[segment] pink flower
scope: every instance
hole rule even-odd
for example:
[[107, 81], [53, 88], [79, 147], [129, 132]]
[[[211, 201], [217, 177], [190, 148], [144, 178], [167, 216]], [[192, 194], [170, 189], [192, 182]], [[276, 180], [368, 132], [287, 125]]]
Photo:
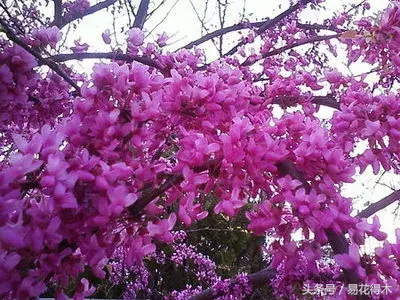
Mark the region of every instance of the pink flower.
[[363, 135], [364, 135], [367, 137], [369, 137], [373, 135], [379, 130], [381, 126], [379, 121], [374, 121], [366, 120], [365, 123], [365, 128], [366, 129], [362, 130]]
[[366, 220], [362, 220], [362, 221], [356, 224], [356, 229], [358, 230], [354, 233], [357, 238], [358, 236], [358, 244], [362, 244], [365, 242], [364, 235], [366, 233], [371, 236], [375, 237], [377, 240], [382, 241], [386, 239], [387, 238], [387, 234], [381, 231], [380, 230], [381, 225], [380, 224], [378, 216], [374, 216], [372, 224], [368, 224]]
[[203, 173], [201, 174], [195, 173], [187, 166], [185, 166], [182, 171], [184, 178], [184, 180], [181, 185], [182, 186], [182, 190], [186, 192], [196, 191], [197, 190], [197, 186], [206, 183], [209, 179], [209, 177], [207, 173]]
[[367, 275], [366, 274], [365, 270], [361, 267], [360, 262], [359, 247], [355, 244], [351, 244], [349, 247], [349, 253], [335, 255], [334, 260], [343, 268], [349, 270], [355, 270], [360, 277], [363, 278]]
[[246, 216], [249, 221], [248, 229], [252, 231], [256, 234], [259, 235], [263, 234], [267, 232], [273, 228], [278, 226], [281, 220], [282, 212], [278, 209], [274, 208], [272, 203], [269, 201], [265, 201], [257, 206], [256, 210], [246, 213]]
[[104, 42], [104, 43], [109, 44], [111, 43], [110, 32], [110, 30], [108, 29], [102, 33], [102, 38]]
[[150, 235], [162, 241], [167, 243], [171, 243], [173, 241], [173, 237], [170, 232], [174, 226], [176, 222], [176, 215], [177, 214], [173, 213], [168, 217], [170, 218], [162, 220], [156, 224], [152, 222], [148, 222], [147, 229]]
[[165, 32], [158, 36], [158, 37], [156, 41], [156, 42], [160, 48], [161, 47], [162, 47], [166, 45], [167, 43], [168, 38], [169, 38]]
[[90, 46], [86, 43], [81, 44], [80, 40], [75, 40], [74, 42], [75, 46], [70, 48], [74, 53], [79, 53], [86, 52]]
[[286, 176], [278, 179], [278, 183], [281, 188], [286, 191], [292, 191], [296, 189], [297, 187], [301, 186], [301, 182], [298, 180], [294, 179], [293, 180], [291, 176], [287, 175]]
[[145, 256], [154, 252], [156, 248], [156, 246], [155, 245], [151, 243], [150, 239], [152, 239], [148, 236], [138, 236], [134, 238], [133, 238], [131, 242], [129, 244], [127, 248], [128, 250], [127, 254], [126, 261], [127, 266], [132, 266], [134, 262], [136, 264], [140, 264]]
[[137, 195], [133, 193], [129, 193], [125, 185], [120, 185], [116, 187], [109, 187], [107, 193], [108, 196], [111, 203], [108, 208], [109, 214], [109, 216], [114, 215], [119, 215], [124, 209], [125, 208], [133, 204], [137, 199]]
[[89, 282], [86, 278], [82, 278], [80, 281], [73, 297], [73, 300], [82, 300], [86, 298], [84, 297], [88, 297], [90, 296], [95, 292], [96, 288], [93, 286], [89, 288]]
[[181, 221], [187, 226], [189, 226], [193, 221], [200, 220], [204, 219], [208, 214], [208, 212], [202, 209], [200, 204], [193, 204], [194, 199], [196, 195], [192, 192], [186, 196], [181, 199], [179, 208], [178, 215]]
[[128, 46], [129, 48], [129, 44], [133, 46], [140, 46], [143, 44], [144, 40], [144, 33], [138, 28], [133, 28], [128, 31]]
[[30, 43], [35, 46], [44, 45], [49, 45], [53, 48], [55, 48], [57, 43], [57, 42], [61, 40], [62, 34], [59, 29], [55, 26], [54, 26], [50, 28], [41, 27], [38, 29], [33, 29], [32, 34], [32, 39], [34, 39]]
[[23, 279], [18, 288], [17, 297], [15, 298], [20, 299], [35, 298], [39, 296], [46, 290], [46, 286], [43, 281], [39, 280], [36, 278], [32, 276], [28, 276]]

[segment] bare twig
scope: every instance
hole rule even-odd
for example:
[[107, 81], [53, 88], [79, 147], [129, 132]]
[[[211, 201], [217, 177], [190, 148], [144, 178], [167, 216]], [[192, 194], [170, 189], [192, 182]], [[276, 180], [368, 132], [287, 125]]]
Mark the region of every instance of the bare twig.
[[[228, 1], [226, 0], [222, 3], [221, 1], [223, 0], [217, 0], [218, 9], [218, 13], [219, 17], [220, 28], [224, 28], [225, 25], [226, 13], [228, 5]], [[218, 48], [220, 56], [224, 55], [223, 54], [223, 41], [224, 35], [220, 35], [219, 38], [219, 48]]]
[[311, 101], [314, 103], [318, 105], [320, 105], [333, 108], [339, 110], [340, 110], [340, 103], [332, 96], [334, 95], [328, 94], [330, 95], [322, 96], [314, 96]]
[[12, 15], [5, 4], [1, 3], [0, 2], [0, 6], [5, 12], [8, 16], [10, 21], [12, 21], [16, 29], [22, 34], [24, 34], [25, 33], [23, 29], [20, 25], [18, 19], [12, 16]]
[[158, 5], [147, 14], [147, 19], [148, 19], [161, 7], [166, 3], [166, 0], [162, 0]]
[[[340, 104], [331, 93], [327, 95], [323, 96], [314, 96], [311, 98], [311, 102], [317, 105], [320, 105], [333, 108], [339, 110], [340, 110]], [[277, 104], [283, 107], [285, 106], [285, 96], [280, 96], [282, 97], [275, 97], [272, 102], [273, 104]], [[294, 97], [293, 101], [294, 100], [295, 100], [299, 97]]]
[[[203, 16], [203, 18], [202, 19], [194, 4], [192, 0], [189, 0], [189, 4], [190, 3], [195, 14], [201, 25], [201, 32], [202, 36], [204, 31], [205, 32], [208, 34], [208, 27], [207, 29], [206, 24], [205, 20], [207, 11], [208, 3], [208, 1], [206, 4]], [[214, 39], [212, 37], [211, 40], [217, 51], [219, 51], [218, 47]]]
[[169, 10], [167, 11], [165, 15], [152, 29], [147, 35], [147, 36], [151, 35], [154, 30], [165, 21], [165, 20], [169, 15], [174, 8], [178, 3], [181, 0], [176, 0]]

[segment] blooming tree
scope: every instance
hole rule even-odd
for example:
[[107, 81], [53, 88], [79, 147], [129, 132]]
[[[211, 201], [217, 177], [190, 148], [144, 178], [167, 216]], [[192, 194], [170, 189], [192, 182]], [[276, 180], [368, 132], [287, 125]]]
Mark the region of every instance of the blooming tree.
[[[271, 288], [271, 297], [303, 298], [301, 287], [322, 284], [344, 285], [345, 291], [355, 284], [390, 286], [390, 293], [372, 296], [393, 299], [400, 297], [400, 229], [396, 229], [396, 243], [387, 242], [376, 215], [370, 223], [366, 219], [400, 198], [399, 190], [358, 212], [353, 211], [352, 200], [341, 195], [343, 183], [354, 183], [356, 172], [363, 173], [370, 165], [376, 175], [383, 169], [398, 174], [400, 170], [400, 101], [397, 87], [400, 75], [400, 2], [394, 1], [376, 18], [368, 17], [369, 3], [365, 1], [318, 24], [302, 20], [301, 13], [307, 9], [317, 12], [325, 6], [325, 0], [286, 1], [286, 8], [274, 17], [255, 22], [246, 20], [208, 33], [176, 51], [164, 50], [169, 38], [163, 33], [154, 41], [147, 41], [145, 21], [159, 5], [142, 0], [133, 8], [130, 1], [104, 0], [95, 4], [87, 0], [17, 1], [1, 3], [0, 75], [0, 296], [15, 299], [38, 297], [52, 286], [56, 299], [65, 299], [74, 281], [73, 299], [81, 299], [94, 293], [93, 277], [105, 278], [116, 284], [126, 283], [125, 298], [135, 298], [140, 291], [146, 297], [154, 296], [147, 261], [186, 267], [189, 260], [198, 283], [162, 296], [173, 299], [238, 299], [247, 297], [259, 286]], [[191, 226], [216, 214], [232, 222], [240, 213], [246, 217], [246, 231], [257, 236], [269, 236], [262, 250], [268, 261], [264, 268], [249, 274], [241, 273], [231, 279], [221, 278], [214, 262], [186, 240]], [[110, 19], [125, 9], [133, 15], [125, 41], [110, 52], [92, 52], [84, 40], [77, 39], [67, 51], [63, 48], [65, 28], [92, 14], [110, 8]], [[339, 49], [344, 49], [346, 64], [367, 63], [378, 79], [371, 82], [365, 76], [346, 76], [328, 63]], [[109, 61], [96, 63], [90, 76], [66, 65], [67, 60], [105, 59]], [[214, 38], [220, 58], [209, 62], [199, 45]], [[371, 255], [360, 254], [367, 236], [383, 242]], [[223, 36], [241, 30], [243, 34], [235, 46], [225, 52]], [[316, 115], [323, 105], [335, 111], [326, 123]], [[98, 39], [106, 44], [116, 43], [110, 27]], [[227, 1], [218, 1], [222, 21]], [[53, 7], [52, 17], [46, 17], [45, 8]], [[336, 297], [346, 299], [349, 294], [336, 292]]]

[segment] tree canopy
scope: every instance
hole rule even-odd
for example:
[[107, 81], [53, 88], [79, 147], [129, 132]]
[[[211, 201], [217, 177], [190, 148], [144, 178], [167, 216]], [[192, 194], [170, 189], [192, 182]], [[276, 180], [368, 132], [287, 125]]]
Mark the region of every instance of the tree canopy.
[[[400, 199], [400, 190], [394, 189], [388, 196], [376, 199], [361, 211], [354, 210], [354, 199], [344, 196], [343, 187], [356, 184], [359, 175], [371, 168], [375, 176], [387, 171], [397, 178], [400, 168], [400, 1], [391, 1], [388, 7], [374, 15], [374, 3], [365, 1], [340, 8], [318, 23], [310, 22], [303, 14], [322, 14], [331, 0], [309, 0], [283, 1], [274, 17], [252, 20], [245, 1], [237, 23], [229, 25], [227, 11], [232, 2], [220, 0], [191, 3], [202, 29], [202, 36], [176, 48], [162, 28], [178, 1], [166, 8], [168, 1], [90, 0], [7, 0], [0, 3], [0, 295], [6, 299], [29, 299], [41, 296], [81, 299], [91, 296], [141, 299], [306, 299], [330, 296], [340, 299], [400, 299], [400, 229], [393, 229], [397, 240], [389, 241], [375, 214]], [[99, 44], [89, 45], [79, 27], [86, 19], [101, 13], [108, 17], [106, 30], [97, 37]], [[368, 70], [360, 74], [347, 73], [333, 62], [338, 57], [349, 70], [355, 65], [366, 65]], [[207, 21], [207, 11], [215, 4], [218, 28], [211, 29]], [[371, 238], [378, 242], [373, 253], [363, 253], [362, 249]], [[165, 14], [154, 27], [145, 27], [160, 10]], [[81, 63], [95, 61], [90, 76]]]

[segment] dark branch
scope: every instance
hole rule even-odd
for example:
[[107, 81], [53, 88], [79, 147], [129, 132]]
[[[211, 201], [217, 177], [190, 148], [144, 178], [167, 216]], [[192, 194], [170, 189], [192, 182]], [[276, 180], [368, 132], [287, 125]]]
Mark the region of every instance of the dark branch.
[[[328, 94], [324, 96], [314, 96], [311, 98], [311, 102], [317, 105], [320, 105], [333, 108], [339, 110], [340, 110], [340, 104], [335, 98], [332, 94]], [[277, 97], [273, 99], [272, 103], [275, 104], [282, 106], [280, 107], [285, 107], [285, 96], [280, 96], [282, 97]]]
[[141, 0], [134, 22], [133, 26], [131, 27], [136, 28], [143, 29], [144, 23], [145, 23], [148, 11], [149, 3], [151, 1], [147, 0]]
[[136, 61], [154, 68], [161, 69], [161, 68], [154, 60], [144, 57], [128, 55], [128, 54], [108, 52], [86, 52], [82, 53], [57, 54], [48, 58], [56, 62], [63, 62], [71, 60], [92, 59], [101, 59], [120, 60], [130, 62]]
[[[286, 10], [274, 18], [265, 22], [262, 26], [260, 26], [256, 32], [256, 35], [259, 35], [266, 31], [267, 29], [271, 28], [276, 25], [301, 7], [307, 4], [313, 0], [303, 0], [290, 7]], [[222, 56], [225, 57], [234, 54], [238, 49], [240, 47], [246, 43], [242, 41], [239, 43], [226, 53]]]
[[[207, 34], [196, 40], [189, 43], [181, 48], [189, 49], [193, 47], [201, 44], [207, 41], [225, 34], [236, 31], [249, 28], [259, 28], [265, 24], [270, 20], [263, 20], [265, 21], [253, 22], [246, 22], [240, 23], [227, 27], [216, 30]], [[309, 24], [297, 23], [297, 27], [302, 29], [309, 30], [326, 30], [338, 32], [342, 32], [343, 31], [332, 26], [323, 25], [317, 24]]]
[[395, 202], [400, 200], [400, 190], [397, 190], [377, 202], [373, 203], [370, 205], [365, 209], [358, 214], [357, 213], [357, 217], [362, 218], [367, 218], [371, 216], [377, 212], [385, 208], [391, 204]]
[[53, 22], [55, 26], [60, 27], [62, 23], [62, 0], [54, 0], [54, 20]]
[[331, 95], [327, 95], [325, 96], [314, 96], [311, 101], [316, 104], [319, 105], [320, 105], [333, 108], [339, 110], [340, 110], [340, 103]]
[[61, 69], [59, 65], [52, 60], [51, 59], [43, 58], [40, 53], [39, 53], [29, 46], [18, 37], [8, 26], [6, 22], [2, 19], [0, 19], [0, 23], [8, 38], [16, 44], [20, 46], [28, 52], [35, 57], [39, 64], [46, 65], [61, 77], [73, 87], [74, 87], [77, 92], [80, 93], [80, 87]]
[[60, 29], [72, 22], [76, 20], [92, 14], [96, 12], [106, 8], [114, 4], [117, 0], [105, 0], [105, 1], [98, 3], [90, 7], [81, 14], [79, 14], [73, 15], [71, 19], [67, 20], [63, 20], [60, 26], [59, 27]]
[[262, 59], [276, 55], [277, 55], [291, 49], [304, 45], [311, 43], [323, 41], [332, 39], [340, 37], [340, 34], [335, 34], [333, 35], [316, 36], [292, 44], [286, 45], [280, 48], [273, 50], [262, 55], [263, 56], [259, 59], [253, 59], [249, 58], [245, 60], [242, 64], [242, 66], [249, 66]]

